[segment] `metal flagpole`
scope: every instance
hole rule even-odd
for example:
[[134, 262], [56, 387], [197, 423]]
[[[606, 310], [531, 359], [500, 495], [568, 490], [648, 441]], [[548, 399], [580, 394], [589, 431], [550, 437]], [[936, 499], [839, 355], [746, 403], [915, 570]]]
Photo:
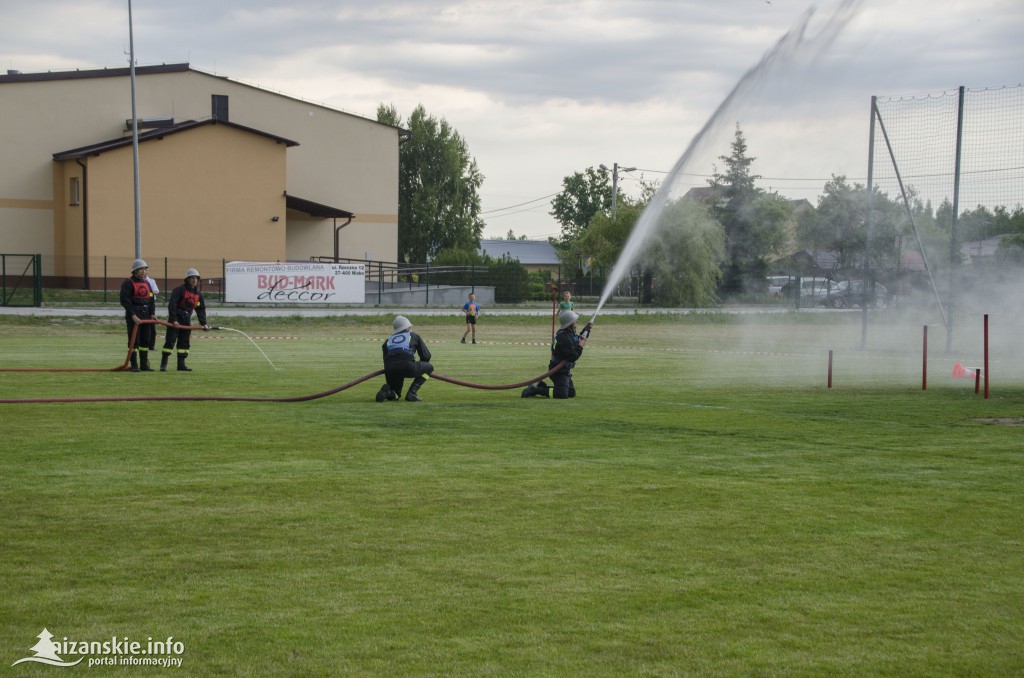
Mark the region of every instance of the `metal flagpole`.
[[140, 191], [138, 125], [136, 102], [136, 81], [132, 18], [132, 11], [131, 0], [128, 0], [129, 27], [131, 99], [132, 119], [133, 162], [134, 178], [134, 222], [135, 244], [135, 258], [139, 260], [142, 256], [141, 227], [141, 210]]

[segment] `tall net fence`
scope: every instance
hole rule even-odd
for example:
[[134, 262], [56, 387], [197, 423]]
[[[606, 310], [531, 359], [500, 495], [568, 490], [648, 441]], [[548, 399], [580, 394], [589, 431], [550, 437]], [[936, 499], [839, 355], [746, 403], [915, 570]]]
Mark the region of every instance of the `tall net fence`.
[[888, 201], [892, 230], [880, 229], [884, 237], [894, 236], [896, 254], [886, 275], [903, 295], [927, 303], [928, 299], [944, 313], [965, 305], [974, 308], [1018, 300], [1024, 285], [1024, 85], [1016, 85], [978, 89], [964, 87], [949, 91], [904, 96], [875, 98], [876, 119], [872, 157], [873, 185]]
[[[944, 201], [953, 202], [956, 176], [958, 114], [961, 101], [960, 90], [900, 97], [876, 97], [878, 112], [892, 146], [895, 165], [891, 161], [884, 137], [878, 133], [875, 142], [875, 184], [889, 195], [899, 195], [896, 168], [917, 197], [937, 208]], [[970, 211], [981, 205], [991, 210], [1001, 206], [1011, 209], [1021, 204], [1024, 184], [1024, 84], [994, 88], [976, 89], [964, 88], [959, 183], [959, 207]]]

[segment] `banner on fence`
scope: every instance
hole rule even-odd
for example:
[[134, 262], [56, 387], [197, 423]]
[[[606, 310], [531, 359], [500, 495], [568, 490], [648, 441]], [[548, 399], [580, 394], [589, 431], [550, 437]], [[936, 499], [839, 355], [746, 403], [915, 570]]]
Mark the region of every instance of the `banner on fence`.
[[231, 302], [286, 304], [292, 303], [315, 304], [348, 304], [365, 303], [364, 264], [318, 263], [230, 262], [225, 265], [225, 300]]

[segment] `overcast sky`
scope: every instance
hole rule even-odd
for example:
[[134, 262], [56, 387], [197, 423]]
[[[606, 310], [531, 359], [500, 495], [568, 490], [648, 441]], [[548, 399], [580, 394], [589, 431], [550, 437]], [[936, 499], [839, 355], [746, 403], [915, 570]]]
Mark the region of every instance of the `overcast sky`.
[[[548, 214], [550, 196], [560, 191], [563, 177], [600, 164], [639, 168], [621, 175], [621, 190], [636, 194], [639, 179], [661, 180], [734, 85], [815, 5], [801, 0], [395, 0], [132, 0], [137, 64], [188, 62], [196, 68], [373, 118], [379, 103], [395, 104], [404, 119], [418, 103], [451, 123], [465, 139], [485, 178], [481, 193], [487, 237], [504, 237], [509, 230], [533, 238], [558, 235], [559, 227]], [[735, 124], [741, 124], [761, 187], [813, 202], [832, 173], [865, 180], [870, 96], [890, 96], [1015, 84], [1024, 80], [1024, 0], [847, 0], [848, 18], [838, 38], [812, 40], [815, 50], [765, 81], [723, 125], [707, 155], [689, 164], [685, 181], [704, 186], [718, 155], [727, 155]], [[4, 0], [0, 21], [0, 59], [4, 68], [30, 72], [127, 65], [128, 0]], [[836, 0], [819, 1], [807, 32], [812, 35], [838, 7]]]

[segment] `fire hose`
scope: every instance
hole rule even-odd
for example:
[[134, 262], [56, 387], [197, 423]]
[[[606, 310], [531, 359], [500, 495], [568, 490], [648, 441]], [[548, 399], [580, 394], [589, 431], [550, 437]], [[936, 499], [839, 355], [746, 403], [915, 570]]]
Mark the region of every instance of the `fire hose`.
[[[332, 395], [384, 374], [384, 370], [377, 370], [335, 388], [313, 394], [288, 397], [199, 396], [140, 396], [57, 398], [0, 399], [0, 404], [29, 403], [72, 403], [95, 402], [186, 401], [257, 402], [303, 402], [317, 399]], [[561, 369], [565, 365], [563, 361], [540, 376], [520, 383], [501, 385], [489, 385], [475, 384], [436, 374], [430, 375], [434, 378], [454, 384], [471, 388], [497, 390], [520, 388], [536, 382], [548, 377]]]
[[[111, 397], [45, 398], [0, 399], [0, 404], [31, 403], [129, 402], [188, 401], [253, 402], [304, 402], [332, 395], [384, 374], [384, 370], [377, 370], [335, 388], [312, 394], [288, 397], [199, 396], [125, 396]], [[429, 376], [435, 379], [464, 387], [488, 390], [507, 390], [529, 386], [551, 376], [563, 368], [565, 364], [564, 359], [541, 375], [528, 380], [511, 384], [497, 385], [478, 384], [449, 377], [436, 373]], [[88, 372], [123, 371], [128, 367], [131, 354], [131, 349], [123, 365], [110, 369], [62, 369], [30, 368], [2, 369], [1, 371], [31, 372], [35, 371]], [[167, 326], [174, 326], [162, 320], [150, 319], [136, 324], [129, 345], [133, 345], [139, 324], [161, 324]], [[178, 325], [179, 329], [203, 330], [203, 326], [184, 326]], [[589, 326], [583, 336], [589, 336]], [[215, 330], [231, 328], [210, 327]]]
[[[122, 365], [112, 368], [0, 368], [0, 372], [114, 372], [128, 370], [131, 355], [134, 349], [130, 347]], [[175, 324], [157, 319], [139, 320], [133, 328], [131, 337], [129, 341], [129, 347], [134, 346], [138, 330], [138, 326], [142, 324], [158, 324], [174, 328]], [[204, 326], [192, 326], [178, 325], [177, 329], [194, 330], [204, 330]], [[215, 330], [230, 329], [211, 325], [210, 329]]]

